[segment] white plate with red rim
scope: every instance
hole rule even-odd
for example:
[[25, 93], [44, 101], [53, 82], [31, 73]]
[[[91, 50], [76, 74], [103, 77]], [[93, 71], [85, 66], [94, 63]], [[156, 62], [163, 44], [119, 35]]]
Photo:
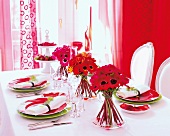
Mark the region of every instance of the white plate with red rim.
[[134, 114], [141, 114], [146, 112], [150, 110], [151, 108], [151, 106], [147, 104], [139, 105], [124, 103], [122, 103], [118, 106], [120, 106], [121, 110], [127, 113]]
[[[67, 105], [65, 102], [64, 104], [57, 108], [45, 113], [39, 115], [35, 115], [36, 116], [43, 116], [55, 114], [62, 111], [63, 110], [67, 107]], [[25, 113], [25, 108], [28, 104], [24, 102], [25, 103], [21, 103], [18, 108], [18, 111], [21, 113], [26, 114], [28, 113]], [[34, 114], [28, 114], [30, 115], [34, 115]]]
[[[8, 83], [8, 87], [12, 89], [24, 89], [26, 90], [31, 89], [35, 89], [44, 87], [47, 83], [50, 83], [45, 79], [47, 78], [43, 75], [38, 74], [34, 75], [30, 75], [26, 77], [18, 78], [13, 80]], [[37, 81], [37, 78], [42, 78], [43, 80], [36, 85], [38, 86], [33, 87], [29, 86], [31, 87], [24, 88], [20, 87], [22, 88], [14, 88], [15, 85], [19, 83], [28, 82], [28, 83]]]
[[[33, 106], [37, 104], [42, 104], [49, 99], [47, 98], [50, 97], [55, 97], [66, 96], [66, 95], [65, 93], [57, 92], [53, 93], [55, 92], [51, 92], [49, 93], [45, 93], [44, 92], [43, 97], [41, 97], [34, 99], [27, 100], [19, 105], [18, 110], [20, 113], [26, 114], [25, 111], [26, 108], [30, 106]], [[37, 116], [41, 116], [45, 115], [43, 116], [55, 114], [62, 111], [63, 110], [67, 107], [69, 106], [67, 105], [69, 104], [65, 103], [63, 104], [59, 107], [48, 112], [44, 113], [40, 115], [35, 115]], [[29, 115], [31, 115], [30, 113]]]

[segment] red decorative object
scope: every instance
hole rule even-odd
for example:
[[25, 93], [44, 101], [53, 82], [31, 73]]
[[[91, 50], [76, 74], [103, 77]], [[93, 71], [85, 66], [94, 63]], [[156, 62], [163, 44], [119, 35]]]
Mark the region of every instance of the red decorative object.
[[96, 121], [98, 125], [107, 129], [109, 129], [113, 127], [121, 127], [124, 123], [124, 122], [121, 116], [113, 102], [112, 98], [113, 92], [117, 90], [120, 86], [125, 85], [129, 82], [129, 79], [123, 75], [121, 73], [114, 65], [109, 64], [101, 67], [97, 69], [93, 76], [90, 78], [91, 86], [92, 91], [97, 92], [95, 91], [102, 92], [105, 99], [101, 109], [98, 114], [96, 118]]
[[81, 79], [80, 84], [79, 84], [77, 89], [76, 91], [77, 95], [79, 94], [83, 94], [84, 98], [93, 98], [91, 97], [96, 96], [96, 93], [94, 92], [92, 92], [91, 88], [90, 90], [90, 85], [88, 81], [88, 75], [94, 73], [97, 68], [98, 67], [95, 62], [97, 61], [95, 59], [91, 57], [91, 54], [83, 52], [84, 53], [81, 53], [71, 59], [69, 63], [68, 71], [69, 73], [73, 72], [75, 76], [76, 75], [78, 78], [80, 75]]
[[[92, 49], [92, 8], [90, 5], [90, 21], [89, 26], [85, 32], [85, 51], [88, 52]], [[88, 31], [88, 35], [87, 33]]]
[[73, 47], [77, 47], [77, 51], [78, 51], [83, 47], [83, 43], [79, 41], [73, 41], [72, 44]]
[[87, 30], [85, 32], [85, 51], [88, 52], [91, 50], [91, 42], [87, 33], [88, 31], [88, 27]]

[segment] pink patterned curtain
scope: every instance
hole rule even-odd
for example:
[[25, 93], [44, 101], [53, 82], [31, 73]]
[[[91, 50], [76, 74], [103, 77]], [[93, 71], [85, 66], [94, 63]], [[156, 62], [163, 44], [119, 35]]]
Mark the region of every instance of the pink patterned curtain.
[[21, 63], [20, 69], [24, 70], [25, 69], [30, 69], [39, 68], [39, 63], [35, 62], [34, 59], [35, 55], [37, 55], [38, 54], [37, 39], [36, 19], [36, 0], [20, 0], [20, 37], [21, 61], [20, 65]]

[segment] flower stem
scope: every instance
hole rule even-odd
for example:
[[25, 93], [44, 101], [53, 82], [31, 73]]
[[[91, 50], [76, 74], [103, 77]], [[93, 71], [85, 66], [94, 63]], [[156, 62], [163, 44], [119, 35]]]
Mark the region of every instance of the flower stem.
[[[92, 98], [95, 94], [96, 97], [96, 93], [94, 91], [93, 93], [91, 89], [90, 90], [90, 85], [87, 79], [87, 77], [82, 77], [79, 85], [78, 86], [77, 91], [76, 89], [76, 94], [79, 95], [80, 94], [84, 94], [86, 98], [87, 97]], [[94, 93], [94, 95], [92, 94]]]
[[124, 122], [121, 116], [113, 102], [112, 97], [112, 93], [108, 92], [103, 92], [103, 96], [105, 97], [104, 103], [103, 103], [102, 107], [97, 116], [97, 121], [99, 122], [100, 126], [108, 127], [112, 127], [113, 125], [113, 119], [114, 121], [115, 122], [117, 126], [121, 126]]

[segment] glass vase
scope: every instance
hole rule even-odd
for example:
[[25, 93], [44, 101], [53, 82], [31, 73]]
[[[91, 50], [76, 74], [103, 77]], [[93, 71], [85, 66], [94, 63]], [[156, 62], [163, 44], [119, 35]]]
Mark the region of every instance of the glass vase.
[[59, 66], [55, 72], [51, 74], [53, 75], [51, 75], [52, 81], [52, 89], [56, 90], [54, 89], [60, 89], [62, 85], [63, 80], [64, 81], [67, 81], [68, 75], [66, 66]]
[[88, 82], [87, 76], [82, 76], [79, 84], [76, 90], [76, 95], [83, 95], [84, 100], [88, 100], [90, 98], [96, 98], [96, 93], [91, 90], [90, 87], [89, 80]]
[[112, 95], [113, 93], [109, 91], [105, 91], [104, 93], [103, 91], [104, 100], [102, 106], [102, 107], [99, 112], [97, 116], [95, 121], [93, 122], [94, 124], [104, 128], [107, 129], [113, 129], [121, 127], [124, 125], [124, 121], [116, 107], [112, 99]]
[[59, 66], [56, 72], [57, 77], [58, 77], [62, 80], [67, 80], [68, 76], [67, 67], [65, 66]]

